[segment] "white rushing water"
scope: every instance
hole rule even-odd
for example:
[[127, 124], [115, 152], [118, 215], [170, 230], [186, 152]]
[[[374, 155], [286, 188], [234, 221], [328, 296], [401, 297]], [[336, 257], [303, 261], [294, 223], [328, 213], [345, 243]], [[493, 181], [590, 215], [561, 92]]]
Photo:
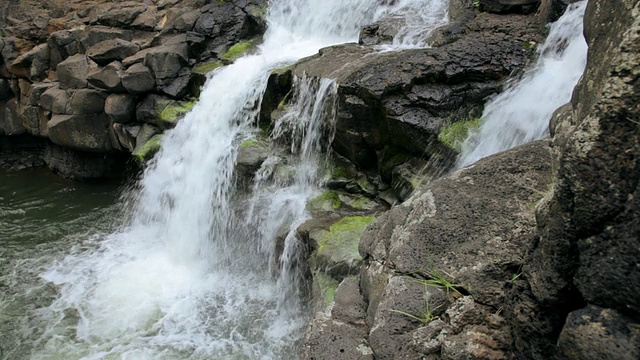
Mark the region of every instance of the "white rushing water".
[[[297, 358], [296, 346], [306, 325], [305, 309], [300, 303], [294, 274], [288, 272], [295, 266], [296, 244], [292, 231], [305, 219], [305, 203], [317, 190], [321, 153], [332, 136], [332, 123], [335, 117], [335, 84], [329, 80], [297, 80], [295, 97], [289, 111], [276, 125], [272, 135], [274, 141], [288, 141], [296, 158], [287, 165], [293, 169], [290, 182], [275, 181], [271, 173], [279, 161], [275, 152], [265, 163], [258, 173], [252, 194], [242, 212], [234, 201], [234, 166], [239, 144], [254, 133], [262, 94], [271, 71], [317, 52], [321, 47], [357, 40], [360, 28], [406, 4], [429, 1], [403, 0], [387, 6], [376, 0], [277, 0], [271, 4], [267, 15], [268, 30], [257, 54], [243, 57], [212, 75], [203, 88], [199, 102], [173, 130], [166, 133], [161, 148], [128, 200], [130, 211], [119, 230], [107, 236], [97, 235], [87, 240], [43, 274], [43, 279], [57, 285], [59, 294], [50, 306], [39, 310], [40, 323], [27, 325], [40, 327], [43, 334], [34, 344], [32, 359], [210, 359], [276, 359]], [[283, 255], [279, 261], [274, 261], [278, 237], [283, 239]]]
[[389, 1], [392, 5], [390, 9], [385, 9], [388, 15], [386, 16], [389, 21], [399, 23], [399, 28], [390, 45], [384, 45], [380, 47], [387, 51], [391, 51], [415, 48], [423, 48], [428, 46], [429, 39], [434, 30], [441, 26], [446, 25], [449, 21], [449, 0], [423, 0], [421, 1]]
[[458, 167], [467, 166], [482, 158], [543, 137], [547, 136], [549, 121], [554, 111], [571, 99], [573, 89], [584, 72], [587, 58], [587, 45], [583, 35], [583, 18], [587, 1], [582, 1], [570, 5], [563, 16], [550, 26], [548, 37], [538, 50], [538, 59], [533, 68], [519, 80], [509, 84], [505, 90], [486, 104], [479, 129], [473, 132], [463, 144], [461, 155], [458, 161]]

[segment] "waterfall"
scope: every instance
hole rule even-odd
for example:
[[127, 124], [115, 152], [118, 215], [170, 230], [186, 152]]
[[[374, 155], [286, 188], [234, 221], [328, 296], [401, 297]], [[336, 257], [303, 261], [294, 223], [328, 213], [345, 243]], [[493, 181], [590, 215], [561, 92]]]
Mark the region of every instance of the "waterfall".
[[385, 50], [398, 50], [416, 48], [423, 48], [428, 46], [430, 36], [436, 28], [445, 25], [449, 22], [449, 0], [423, 0], [421, 1], [397, 1], [391, 9], [387, 9], [390, 17], [395, 18], [402, 23], [397, 33], [394, 37], [391, 45], [381, 47]]
[[508, 84], [506, 90], [488, 102], [485, 106], [480, 127], [471, 133], [467, 140], [463, 143], [461, 154], [458, 160], [458, 167], [467, 166], [482, 158], [534, 140], [548, 136], [548, 124], [554, 111], [571, 99], [573, 89], [582, 75], [586, 66], [587, 52], [588, 48], [583, 35], [583, 17], [588, 1], [582, 1], [570, 5], [562, 17], [550, 25], [548, 38], [538, 49], [538, 58], [532, 69], [525, 73], [521, 79]]
[[[297, 357], [296, 348], [306, 325], [305, 308], [300, 302], [295, 281], [296, 243], [292, 232], [306, 218], [305, 207], [307, 199], [318, 191], [319, 173], [323, 160], [321, 153], [331, 139], [335, 117], [336, 85], [328, 79], [296, 79], [294, 97], [287, 113], [276, 123], [271, 136], [273, 143], [289, 143], [291, 179], [283, 181], [271, 172], [278, 166], [278, 154], [275, 150], [257, 173], [252, 193], [246, 198], [234, 191], [234, 167], [240, 143], [254, 133], [262, 95], [271, 71], [316, 53], [322, 47], [356, 40], [362, 26], [394, 11], [394, 7], [375, 0], [274, 0], [267, 11], [268, 29], [256, 55], [246, 56], [212, 74], [204, 86], [197, 104], [174, 129], [165, 133], [160, 151], [148, 165], [140, 181], [125, 197], [128, 210], [120, 229], [106, 236], [95, 235], [76, 247], [42, 274], [43, 279], [57, 286], [59, 294], [50, 306], [39, 310], [40, 324], [43, 334], [34, 344], [32, 358], [133, 359], [198, 359], [219, 358], [284, 359]], [[282, 257], [275, 261], [277, 241], [282, 241]]]

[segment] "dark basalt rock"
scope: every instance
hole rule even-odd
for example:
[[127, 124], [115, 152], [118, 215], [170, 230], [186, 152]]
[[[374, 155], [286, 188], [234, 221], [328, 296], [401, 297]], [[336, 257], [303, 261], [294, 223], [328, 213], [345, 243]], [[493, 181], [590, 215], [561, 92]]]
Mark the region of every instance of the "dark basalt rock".
[[47, 44], [42, 44], [37, 46], [28, 52], [20, 56], [11, 64], [10, 71], [14, 74], [21, 77], [27, 78], [32, 81], [40, 81], [46, 78], [46, 72], [49, 68], [50, 49]]
[[86, 55], [100, 65], [104, 66], [114, 61], [120, 61], [136, 53], [141, 49], [138, 45], [122, 39], [111, 39], [96, 44], [87, 50]]
[[106, 98], [104, 111], [114, 122], [125, 123], [132, 122], [135, 118], [135, 101], [134, 97], [128, 94], [111, 94]]
[[14, 98], [7, 101], [0, 101], [0, 135], [19, 135], [25, 133], [26, 130], [22, 123], [18, 110], [18, 101]]
[[393, 146], [419, 157], [426, 155], [434, 168], [446, 168], [448, 159], [455, 158], [455, 152], [439, 142], [436, 137], [445, 121], [455, 121], [478, 116], [486, 97], [501, 90], [503, 81], [513, 72], [523, 68], [530, 56], [522, 44], [538, 40], [538, 30], [535, 18], [516, 15], [495, 15], [486, 13], [471, 17], [459, 15], [460, 21], [450, 25], [448, 29], [457, 28], [455, 36], [444, 30], [439, 41], [442, 45], [432, 48], [382, 53], [353, 44], [342, 45], [322, 49], [319, 54], [302, 61], [295, 67], [293, 74], [331, 78], [338, 82], [339, 106], [336, 137], [333, 145], [337, 151], [362, 168], [369, 169], [379, 166], [380, 151], [386, 146]]
[[118, 61], [114, 61], [103, 68], [97, 68], [90, 71], [87, 76], [87, 80], [89, 84], [99, 89], [111, 92], [124, 92], [125, 88], [122, 83], [122, 79], [124, 72], [122, 64]]
[[87, 77], [90, 70], [97, 68], [97, 64], [96, 64], [84, 54], [78, 54], [68, 58], [57, 65], [57, 73], [61, 89], [77, 89], [86, 88], [88, 84]]
[[100, 114], [58, 115], [53, 115], [48, 124], [48, 134], [51, 141], [58, 145], [69, 148], [82, 151], [103, 152], [111, 150], [111, 145], [109, 135], [109, 131], [110, 121], [106, 114]]
[[484, 11], [500, 13], [510, 12], [523, 13], [527, 14], [534, 12], [537, 8], [541, 0], [479, 0], [480, 9]]
[[124, 168], [122, 159], [116, 156], [105, 156], [102, 154], [92, 152], [78, 151], [53, 144], [48, 143], [44, 153], [44, 161], [49, 168], [54, 172], [64, 177], [85, 181], [119, 177], [122, 173]]
[[593, 306], [588, 307], [570, 313], [558, 341], [558, 359], [583, 359], [587, 360], [606, 359], [632, 360], [640, 358], [640, 329], [634, 321], [611, 309], [606, 309]]
[[134, 64], [123, 73], [122, 78], [122, 85], [130, 94], [138, 94], [147, 92], [155, 89], [156, 82], [155, 79], [147, 67], [140, 63]]

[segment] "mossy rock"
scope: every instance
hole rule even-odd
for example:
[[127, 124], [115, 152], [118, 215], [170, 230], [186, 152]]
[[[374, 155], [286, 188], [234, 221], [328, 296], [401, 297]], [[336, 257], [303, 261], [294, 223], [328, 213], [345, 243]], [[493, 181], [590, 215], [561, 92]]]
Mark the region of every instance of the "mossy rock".
[[333, 212], [342, 208], [360, 211], [378, 211], [387, 210], [384, 206], [369, 198], [363, 195], [352, 194], [340, 191], [332, 190], [327, 190], [321, 194], [307, 201], [307, 211], [313, 214], [317, 214], [325, 212]]
[[200, 74], [205, 75], [218, 68], [224, 65], [221, 61], [215, 60], [213, 60], [208, 62], [204, 63], [198, 65], [193, 68], [193, 72]]
[[397, 198], [402, 201], [407, 200], [414, 192], [420, 188], [427, 182], [428, 178], [426, 175], [420, 174], [419, 169], [412, 161], [396, 166], [393, 170], [392, 175], [392, 183], [391, 181], [392, 188]]
[[159, 118], [163, 126], [164, 125], [175, 126], [179, 119], [180, 119], [194, 107], [197, 101], [196, 99], [192, 99], [188, 101], [174, 101], [170, 102], [163, 107], [162, 108], [159, 113]]
[[242, 149], [261, 148], [268, 147], [268, 144], [264, 141], [259, 140], [261, 139], [255, 138], [250, 138], [245, 140], [241, 143], [239, 148]]
[[371, 211], [386, 210], [386, 208], [380, 204], [373, 200], [367, 197], [362, 195], [344, 194], [339, 194], [338, 197], [341, 202], [347, 206], [355, 210], [367, 211]]
[[328, 230], [316, 230], [310, 233], [310, 238], [316, 241], [318, 245], [313, 262], [318, 269], [324, 271], [328, 274], [339, 280], [348, 275], [355, 274], [358, 270], [362, 259], [358, 251], [359, 240], [366, 227], [376, 218], [369, 216], [349, 216], [341, 219], [331, 225]]
[[441, 129], [438, 138], [442, 143], [448, 147], [457, 151], [461, 151], [462, 145], [472, 131], [478, 128], [480, 124], [480, 118], [467, 120], [446, 123]]
[[153, 157], [160, 149], [163, 136], [163, 134], [156, 134], [147, 141], [142, 145], [137, 147], [132, 154], [138, 163], [142, 164]]
[[312, 213], [323, 212], [330, 212], [336, 210], [340, 208], [342, 204], [338, 192], [332, 190], [328, 190], [319, 195], [308, 200], [307, 205], [307, 210]]
[[254, 44], [248, 41], [240, 41], [232, 46], [227, 52], [220, 57], [223, 61], [232, 62], [236, 60], [244, 55], [254, 51], [258, 48]]
[[316, 306], [320, 308], [315, 310], [325, 310], [330, 304], [334, 302], [335, 293], [339, 285], [338, 281], [325, 273], [321, 272], [316, 272], [313, 277], [314, 297], [316, 300]]

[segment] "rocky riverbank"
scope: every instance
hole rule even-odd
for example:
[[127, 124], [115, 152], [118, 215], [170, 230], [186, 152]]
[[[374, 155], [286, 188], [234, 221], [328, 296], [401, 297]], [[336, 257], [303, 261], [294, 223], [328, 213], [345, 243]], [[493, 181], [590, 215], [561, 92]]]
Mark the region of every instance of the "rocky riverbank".
[[[1, 15], [0, 62], [0, 136], [9, 137], [31, 135], [34, 144], [43, 142], [39, 138], [46, 139], [47, 155], [42, 159], [49, 167], [62, 175], [80, 179], [109, 177], [117, 173], [113, 166], [125, 162], [129, 153], [140, 163], [158, 148], [160, 133], [174, 126], [179, 119], [193, 104], [208, 72], [231, 61], [254, 48], [265, 28], [263, 17], [266, 5], [264, 1], [233, 1], [219, 2], [166, 0], [138, 2], [101, 2], [77, 0], [69, 2], [52, 1], [11, 1], [3, 4]], [[13, 163], [19, 162], [20, 158], [13, 158]]]

